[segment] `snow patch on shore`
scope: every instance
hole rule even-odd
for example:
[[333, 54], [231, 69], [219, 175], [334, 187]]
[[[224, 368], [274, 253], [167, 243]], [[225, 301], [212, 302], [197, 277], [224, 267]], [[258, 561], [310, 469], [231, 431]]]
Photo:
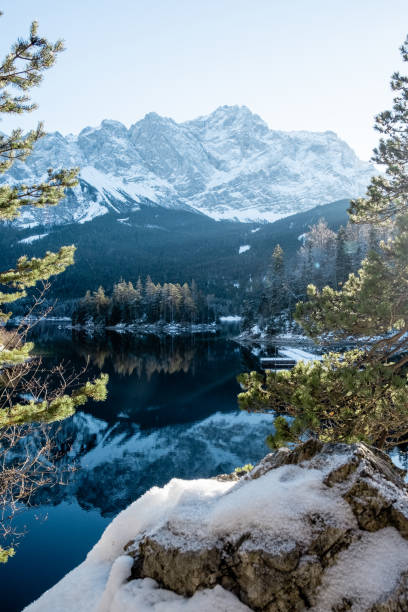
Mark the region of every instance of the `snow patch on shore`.
[[279, 348], [279, 354], [292, 359], [296, 360], [297, 362], [302, 361], [316, 361], [316, 360], [320, 361], [324, 358], [320, 355], [314, 354], [297, 348], [289, 347], [285, 347], [283, 348]]

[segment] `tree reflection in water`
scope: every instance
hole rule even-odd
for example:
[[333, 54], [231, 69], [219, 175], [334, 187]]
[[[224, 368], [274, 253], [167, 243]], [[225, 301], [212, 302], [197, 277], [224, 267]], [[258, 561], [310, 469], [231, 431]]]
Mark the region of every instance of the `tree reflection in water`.
[[135, 373], [140, 378], [145, 377], [149, 382], [154, 373], [173, 374], [180, 372], [188, 373], [192, 366], [197, 347], [192, 336], [180, 338], [159, 338], [155, 336], [133, 336], [129, 334], [123, 335], [109, 333], [105, 336], [97, 336], [92, 339], [85, 335], [76, 334], [75, 343], [79, 355], [85, 358], [89, 356], [93, 364], [102, 370], [107, 360], [111, 361], [115, 373], [125, 376], [130, 376]]

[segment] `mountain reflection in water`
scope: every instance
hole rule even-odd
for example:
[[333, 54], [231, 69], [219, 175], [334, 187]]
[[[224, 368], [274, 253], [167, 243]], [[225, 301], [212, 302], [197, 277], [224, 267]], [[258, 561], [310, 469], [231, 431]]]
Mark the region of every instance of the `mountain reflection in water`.
[[[105, 336], [92, 338], [82, 334], [74, 334], [72, 341], [56, 336], [47, 359], [52, 359], [55, 354], [80, 367], [88, 357], [93, 369], [106, 371], [110, 376], [108, 400], [104, 403], [89, 406], [55, 428], [55, 436], [61, 464], [76, 461], [78, 468], [67, 485], [51, 492], [43, 488], [38, 494], [45, 502], [54, 504], [73, 497], [84, 509], [96, 508], [104, 515], [113, 515], [153, 485], [163, 485], [174, 476], [184, 478], [208, 477], [258, 459], [267, 451], [264, 441], [272, 426], [272, 415], [249, 415], [237, 410], [236, 395], [239, 390], [235, 376], [246, 367], [240, 348], [226, 337], [191, 336], [171, 338], [141, 337], [109, 333]], [[46, 355], [51, 346], [40, 337], [37, 345]]]
[[[274, 425], [272, 415], [249, 415], [238, 410], [236, 398], [239, 388], [235, 376], [249, 367], [244, 352], [229, 339], [230, 331], [221, 334], [162, 338], [151, 336], [139, 337], [111, 332], [93, 338], [56, 324], [45, 324], [35, 328], [33, 336], [38, 351], [49, 366], [60, 359], [79, 370], [89, 357], [88, 376], [92, 376], [102, 370], [109, 374], [108, 399], [102, 403], [90, 403], [72, 417], [53, 427], [56, 444], [57, 464], [67, 483], [61, 486], [40, 489], [35, 497], [36, 508], [23, 513], [19, 519], [27, 528], [27, 534], [22, 540], [15, 557], [0, 569], [3, 612], [17, 612], [81, 561], [113, 516], [154, 485], [162, 486], [172, 478], [190, 478], [209, 477], [258, 460], [268, 451], [264, 441]], [[22, 591], [18, 577], [28, 576]]]

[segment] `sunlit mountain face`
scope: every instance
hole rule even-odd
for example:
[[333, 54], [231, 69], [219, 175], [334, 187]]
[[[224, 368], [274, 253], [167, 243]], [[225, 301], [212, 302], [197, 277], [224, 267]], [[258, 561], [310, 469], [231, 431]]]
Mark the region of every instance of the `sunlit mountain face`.
[[233, 219], [241, 221], [271, 221], [329, 202], [363, 195], [370, 178], [375, 172], [373, 166], [359, 160], [351, 148], [333, 132], [285, 132], [272, 129], [257, 115], [244, 106], [222, 106], [209, 115], [182, 124], [151, 112], [128, 129], [118, 121], [105, 120], [96, 128], [87, 127], [77, 136], [52, 133], [40, 140], [25, 163], [16, 162], [0, 181], [29, 183], [45, 176], [48, 168], [80, 167], [80, 183], [57, 208], [44, 210], [26, 210], [19, 219], [19, 225], [25, 227], [85, 222], [111, 211], [121, 214], [125, 224], [127, 214], [138, 209], [141, 204], [199, 212], [216, 219]]

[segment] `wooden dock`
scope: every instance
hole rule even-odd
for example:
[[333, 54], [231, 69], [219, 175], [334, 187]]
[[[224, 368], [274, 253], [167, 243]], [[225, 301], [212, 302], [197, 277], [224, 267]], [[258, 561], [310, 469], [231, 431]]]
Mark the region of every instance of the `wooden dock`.
[[264, 357], [259, 359], [261, 369], [291, 369], [296, 365], [297, 361], [294, 359], [286, 357]]

